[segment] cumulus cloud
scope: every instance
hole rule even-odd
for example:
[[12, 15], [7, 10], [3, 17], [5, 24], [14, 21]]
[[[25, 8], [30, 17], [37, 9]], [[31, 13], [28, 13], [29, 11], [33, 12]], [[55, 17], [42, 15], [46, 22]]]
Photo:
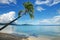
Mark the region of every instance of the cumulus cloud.
[[54, 0], [52, 4], [50, 4], [50, 6], [60, 3], [60, 0]]
[[4, 4], [8, 4], [12, 3], [16, 4], [16, 0], [0, 0], [0, 3]]
[[32, 24], [37, 25], [37, 24], [42, 25], [60, 25], [60, 15], [56, 16], [55, 16], [49, 19], [43, 19], [41, 20], [37, 19], [39, 20], [34, 20], [30, 21], [30, 19], [28, 22], [26, 21], [28, 24]]
[[38, 5], [36, 9], [41, 12], [42, 11], [46, 10], [45, 9], [39, 6]]
[[48, 0], [44, 1], [36, 0], [35, 4], [40, 5], [41, 4], [45, 4], [49, 2]]
[[60, 20], [60, 16], [54, 16], [53, 18], [49, 19], [44, 19], [41, 21], [40, 22], [40, 23], [48, 25], [50, 24], [51, 25], [60, 25], [60, 21], [58, 20]]
[[13, 20], [15, 15], [15, 12], [14, 11], [10, 11], [12, 12], [5, 13], [1, 15], [0, 16], [0, 23], [7, 23]]
[[[43, 5], [52, 6], [57, 4], [60, 3], [60, 0], [36, 0], [35, 4], [41, 7], [41, 5]], [[41, 9], [40, 11], [42, 11]], [[44, 9], [44, 8], [43, 7], [43, 9]], [[39, 10], [38, 9], [38, 11], [39, 11]]]
[[45, 4], [49, 6], [52, 6], [56, 4], [60, 3], [60, 0], [48, 0], [42, 1], [40, 0], [36, 0], [35, 4], [40, 5]]
[[[37, 20], [33, 21], [35, 20], [28, 22], [30, 21], [26, 22], [29, 24], [38, 25], [60, 25], [60, 16], [55, 16], [49, 19]], [[43, 27], [39, 27], [38, 30], [39, 30], [44, 33], [52, 35], [60, 36], [60, 26], [41, 26]], [[40, 29], [41, 29], [42, 30], [40, 30]]]
[[60, 24], [60, 20], [59, 22], [60, 18], [60, 16], [54, 16], [53, 18], [49, 19], [42, 20], [43, 24], [44, 22], [45, 20], [46, 22], [45, 23], [50, 24], [54, 24], [52, 25], [57, 24], [55, 25], [59, 24]]
[[[15, 15], [15, 12], [14, 11], [10, 11], [12, 12], [5, 13], [1, 15], [0, 16], [0, 23], [7, 23], [13, 20]], [[13, 27], [9, 25], [9, 26], [4, 29], [1, 31], [0, 32], [9, 33], [11, 33], [15, 30], [11, 28]], [[1, 29], [2, 26], [4, 25], [0, 26]]]

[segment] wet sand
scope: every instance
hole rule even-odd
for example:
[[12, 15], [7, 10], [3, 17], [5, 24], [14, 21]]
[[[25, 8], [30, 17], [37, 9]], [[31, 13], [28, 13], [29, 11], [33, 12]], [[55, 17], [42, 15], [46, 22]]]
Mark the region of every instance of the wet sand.
[[27, 37], [20, 37], [13, 35], [4, 33], [0, 33], [0, 40], [27, 40]]
[[0, 33], [0, 40], [60, 40], [60, 37], [56, 37], [48, 36], [41, 36], [41, 35], [37, 37], [33, 36], [26, 37], [24, 36], [20, 36], [16, 35], [18, 36], [14, 35], [5, 33]]
[[39, 36], [37, 37], [31, 36], [27, 38], [29, 39], [27, 40], [60, 40], [60, 37], [56, 37], [48, 36]]

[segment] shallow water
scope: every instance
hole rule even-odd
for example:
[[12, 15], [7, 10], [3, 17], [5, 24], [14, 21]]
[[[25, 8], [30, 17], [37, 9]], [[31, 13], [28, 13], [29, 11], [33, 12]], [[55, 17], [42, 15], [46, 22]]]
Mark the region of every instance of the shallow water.
[[18, 27], [14, 27], [15, 32], [20, 33], [18, 32], [24, 33], [35, 36], [39, 35], [43, 35], [54, 36], [60, 36], [60, 26], [16, 26]]
[[18, 34], [18, 37], [20, 35], [25, 36], [23, 35], [28, 36], [28, 39], [31, 40], [60, 40], [60, 26], [10, 26], [12, 25], [9, 26], [2, 31], [5, 32], [5, 31], [8, 32], [15, 34]]
[[31, 40], [60, 40], [60, 26], [18, 26], [13, 28], [16, 30], [14, 31], [18, 33], [17, 34], [21, 33], [23, 35], [28, 35], [29, 36], [28, 39]]

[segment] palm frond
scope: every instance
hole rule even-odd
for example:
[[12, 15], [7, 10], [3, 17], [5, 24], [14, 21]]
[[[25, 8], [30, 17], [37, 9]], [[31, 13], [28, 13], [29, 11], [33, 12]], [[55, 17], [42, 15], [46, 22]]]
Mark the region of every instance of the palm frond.
[[27, 11], [27, 14], [28, 12], [30, 16], [33, 20], [34, 16], [33, 14], [34, 12], [34, 7], [32, 3], [30, 2], [27, 2], [23, 3], [24, 6]]
[[18, 14], [18, 16], [21, 16], [21, 14], [23, 11], [24, 10], [20, 10]]
[[30, 12], [29, 11], [29, 15], [32, 20], [34, 17], [34, 15]]

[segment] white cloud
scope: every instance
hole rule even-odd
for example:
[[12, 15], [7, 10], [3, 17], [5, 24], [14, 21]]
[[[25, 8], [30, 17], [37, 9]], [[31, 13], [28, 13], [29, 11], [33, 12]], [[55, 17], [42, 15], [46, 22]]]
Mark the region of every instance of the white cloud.
[[60, 3], [60, 0], [54, 0], [52, 4], [50, 6]]
[[[28, 24], [39, 25], [60, 25], [60, 14], [59, 16], [55, 16], [49, 19], [36, 20], [32, 20], [24, 21]], [[36, 30], [38, 28], [38, 31], [40, 31], [47, 34], [58, 36], [60, 36], [60, 26], [44, 26], [40, 27], [37, 27]], [[31, 40], [33, 40], [32, 38]], [[36, 38], [36, 40], [37, 40], [37, 39]]]
[[[14, 11], [10, 11], [12, 12], [5, 13], [1, 15], [0, 16], [0, 23], [7, 23], [13, 20], [15, 15], [15, 12]], [[1, 31], [0, 32], [9, 33], [11, 33], [15, 30], [11, 28], [13, 27], [9, 25], [9, 26], [4, 29]], [[2, 27], [1, 25], [0, 28]]]
[[52, 23], [59, 24], [60, 24], [60, 16], [57, 16], [53, 17], [52, 21], [54, 22]]
[[35, 4], [39, 5], [42, 4], [47, 4], [49, 1], [48, 0], [44, 1], [36, 0]]
[[60, 25], [60, 16], [54, 16], [53, 18], [49, 19], [45, 19], [38, 21], [42, 24], [47, 25]]
[[5, 13], [1, 15], [0, 16], [0, 23], [7, 23], [13, 20], [15, 15], [15, 12], [14, 11], [10, 11], [12, 12]]
[[36, 20], [29, 21], [31, 20], [27, 21], [29, 22], [25, 21], [27, 24], [31, 24], [38, 25], [36, 24], [43, 25], [60, 25], [60, 14], [59, 16], [55, 16], [49, 19], [45, 19], [39, 20], [38, 19]]
[[45, 10], [45, 9], [39, 6], [38, 5], [36, 9], [41, 12], [41, 11]]
[[49, 6], [53, 6], [54, 5], [60, 3], [60, 0], [45, 0], [47, 1], [36, 0], [35, 4], [40, 5], [45, 4]]
[[[45, 1], [41, 0], [36, 0], [35, 4], [41, 7], [41, 5], [43, 5], [52, 6], [57, 4], [60, 3], [60, 0], [43, 0]], [[43, 10], [38, 9], [38, 12], [40, 10], [41, 11]], [[43, 7], [42, 9], [44, 9]]]
[[16, 4], [16, 0], [0, 0], [0, 3], [4, 4], [8, 4], [12, 3]]

